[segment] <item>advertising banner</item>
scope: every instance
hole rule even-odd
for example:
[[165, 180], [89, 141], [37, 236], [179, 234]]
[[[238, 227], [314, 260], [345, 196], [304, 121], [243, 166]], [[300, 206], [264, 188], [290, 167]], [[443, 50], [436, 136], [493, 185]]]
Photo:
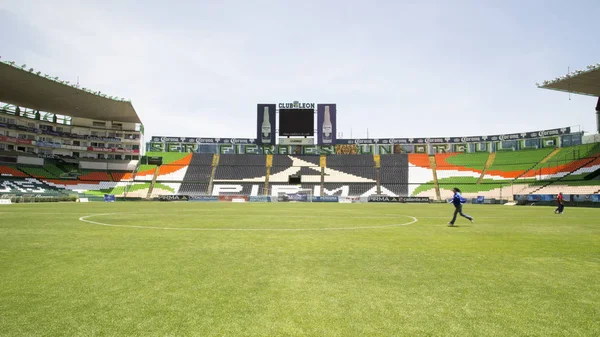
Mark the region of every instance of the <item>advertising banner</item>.
[[341, 203], [357, 203], [361, 202], [361, 197], [355, 196], [342, 196], [338, 197], [338, 202]]
[[139, 150], [133, 150], [118, 148], [110, 148], [96, 147], [88, 146], [87, 149], [89, 151], [99, 152], [114, 153], [139, 153]]
[[554, 195], [527, 195], [527, 201], [553, 201], [554, 199]]
[[428, 203], [430, 202], [430, 198], [428, 197], [398, 197], [398, 201], [402, 203]]
[[591, 195], [590, 198], [591, 201], [594, 202], [600, 202], [600, 195], [598, 194], [594, 194], [596, 195]]
[[318, 196], [313, 196], [312, 198], [312, 202], [336, 202], [336, 204], [339, 200], [338, 196], [322, 196], [324, 197]]
[[275, 130], [276, 120], [276, 104], [257, 104], [257, 144], [266, 145], [275, 145], [276, 134]]
[[394, 202], [399, 202], [399, 197], [381, 196], [370, 196], [368, 200], [368, 202], [387, 202], [385, 203]]
[[152, 136], [151, 142], [162, 143], [168, 143], [205, 144], [257, 144], [257, 139], [224, 137], [225, 138], [213, 138], [191, 137], [172, 137], [156, 136]]
[[484, 204], [485, 197], [483, 196], [478, 196], [476, 200], [476, 204]]
[[283, 194], [285, 195], [280, 195], [277, 197], [277, 201], [280, 202], [289, 202], [293, 201], [300, 202], [307, 202], [309, 197], [305, 194]]
[[216, 196], [189, 196], [188, 201], [195, 202], [218, 202], [219, 200], [220, 199]]
[[337, 127], [336, 118], [336, 104], [317, 104], [317, 145], [332, 145], [336, 144]]
[[189, 196], [185, 195], [161, 195], [157, 197], [157, 200], [162, 201], [187, 201], [189, 198]]
[[18, 138], [5, 136], [0, 136], [0, 141], [5, 142], [13, 143], [18, 144], [22, 144], [27, 145], [32, 144], [32, 140]]
[[339, 139], [336, 144], [421, 144], [435, 144], [476, 143], [502, 141], [508, 141], [538, 138], [552, 136], [558, 136], [571, 133], [571, 127], [567, 127], [565, 128], [561, 128], [546, 130], [509, 134], [481, 136], [457, 137], [442, 137], [420, 138], [391, 138], [369, 139]]
[[226, 201], [230, 202], [234, 201], [234, 198], [237, 201], [241, 200], [246, 201], [248, 201], [248, 196], [236, 195], [222, 195], [218, 196], [218, 198], [219, 201]]
[[271, 197], [269, 196], [249, 196], [248, 199], [249, 202], [271, 202]]
[[116, 200], [115, 195], [113, 194], [104, 194], [104, 202], [115, 202]]

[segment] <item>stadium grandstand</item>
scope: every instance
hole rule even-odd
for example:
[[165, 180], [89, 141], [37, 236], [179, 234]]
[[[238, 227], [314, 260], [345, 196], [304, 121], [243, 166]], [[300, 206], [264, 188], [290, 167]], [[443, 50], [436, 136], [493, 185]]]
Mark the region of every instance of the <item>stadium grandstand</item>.
[[[263, 127], [256, 139], [167, 137], [155, 136], [146, 144], [142, 143], [143, 126], [130, 101], [91, 91], [6, 61], [0, 64], [2, 110], [0, 114], [0, 192], [4, 195], [76, 195], [80, 197], [95, 198], [108, 194], [120, 197], [149, 199], [174, 195], [197, 196], [241, 195], [246, 196], [273, 196], [309, 191], [315, 196], [359, 197], [380, 196], [403, 197], [420, 197], [436, 200], [449, 199], [453, 187], [460, 186], [466, 197], [505, 200], [512, 200], [515, 195], [548, 194], [595, 194], [600, 193], [600, 144], [597, 139], [571, 127], [497, 135], [426, 138], [350, 139], [319, 140], [318, 144], [307, 143], [302, 139], [281, 138], [276, 145], [274, 123], [265, 131], [265, 124], [275, 119], [276, 105], [257, 105], [258, 125]], [[561, 79], [545, 82], [540, 87], [598, 96], [600, 67], [594, 66]], [[279, 112], [309, 107], [309, 116], [321, 113], [319, 132], [335, 115], [335, 104], [294, 103], [279, 103]], [[158, 165], [149, 158], [160, 159]], [[291, 182], [290, 177], [296, 177], [300, 180]], [[143, 156], [143, 147], [149, 151]]]
[[87, 89], [33, 69], [10, 62], [0, 62], [0, 192], [4, 195], [65, 195], [102, 189], [117, 188], [130, 179], [140, 162], [143, 128], [140, 119], [130, 101]]

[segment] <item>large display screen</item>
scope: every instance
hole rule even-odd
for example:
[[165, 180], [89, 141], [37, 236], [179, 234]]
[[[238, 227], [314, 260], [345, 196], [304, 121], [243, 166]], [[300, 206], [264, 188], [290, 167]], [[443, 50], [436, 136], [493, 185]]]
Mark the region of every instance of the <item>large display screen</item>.
[[279, 136], [314, 136], [314, 109], [279, 109]]

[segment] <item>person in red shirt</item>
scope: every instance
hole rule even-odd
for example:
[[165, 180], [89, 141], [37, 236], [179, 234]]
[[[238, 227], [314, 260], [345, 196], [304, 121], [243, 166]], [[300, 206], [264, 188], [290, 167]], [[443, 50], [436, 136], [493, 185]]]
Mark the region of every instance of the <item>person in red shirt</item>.
[[560, 192], [557, 197], [557, 202], [558, 206], [555, 210], [554, 213], [557, 214], [562, 214], [564, 209], [563, 198], [563, 196], [561, 192]]

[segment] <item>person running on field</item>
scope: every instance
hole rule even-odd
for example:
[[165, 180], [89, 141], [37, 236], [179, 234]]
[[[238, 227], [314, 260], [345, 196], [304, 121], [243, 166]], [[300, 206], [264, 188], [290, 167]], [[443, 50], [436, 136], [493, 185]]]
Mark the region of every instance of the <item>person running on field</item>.
[[457, 216], [457, 214], [460, 214], [461, 216], [466, 218], [472, 223], [474, 222], [474, 218], [462, 212], [462, 203], [466, 203], [466, 199], [465, 199], [461, 196], [461, 192], [458, 188], [454, 188], [453, 190], [454, 194], [452, 199], [451, 202], [454, 206], [455, 208], [454, 214], [452, 219], [449, 223], [448, 221], [449, 226], [454, 226]]
[[557, 201], [558, 207], [555, 209], [554, 213], [557, 214], [562, 214], [564, 209], [563, 198], [562, 192], [559, 192], [558, 196], [557, 197]]

